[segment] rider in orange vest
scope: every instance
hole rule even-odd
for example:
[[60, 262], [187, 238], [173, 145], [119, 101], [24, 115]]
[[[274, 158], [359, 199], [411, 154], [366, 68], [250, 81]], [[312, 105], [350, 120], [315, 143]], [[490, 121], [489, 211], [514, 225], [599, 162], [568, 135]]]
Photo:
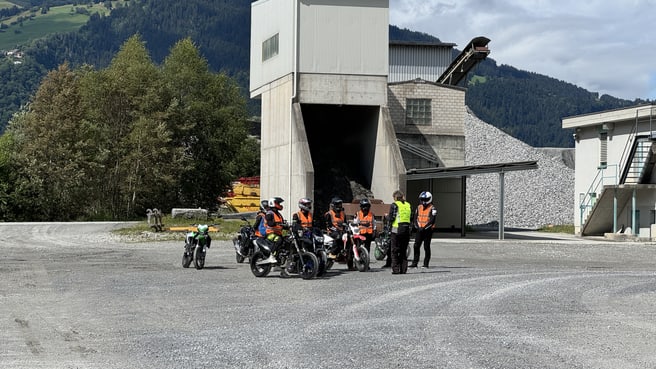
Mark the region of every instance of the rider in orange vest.
[[294, 230], [302, 229], [303, 230], [311, 230], [313, 225], [312, 208], [312, 202], [313, 201], [306, 197], [299, 200], [298, 205], [300, 210], [296, 213], [293, 214], [293, 222]]
[[431, 257], [431, 242], [437, 214], [437, 210], [432, 203], [432, 194], [427, 191], [423, 191], [419, 197], [420, 204], [416, 209], [414, 219], [413, 226], [417, 231], [414, 244], [414, 255], [412, 263], [410, 267], [417, 268], [420, 256], [420, 249], [423, 242], [424, 254], [423, 268], [428, 268]]
[[333, 247], [330, 251], [328, 255], [329, 258], [336, 258], [338, 254], [342, 252], [344, 248], [342, 238], [345, 228], [344, 224], [346, 219], [343, 209], [343, 201], [338, 197], [334, 197], [331, 201], [329, 211], [325, 213], [324, 217], [327, 227], [327, 232], [330, 237], [334, 239]]
[[275, 263], [276, 261], [274, 254], [282, 243], [282, 232], [284, 228], [288, 227], [283, 217], [280, 212], [283, 208], [282, 203], [284, 200], [279, 197], [275, 197], [268, 200], [269, 210], [265, 215], [266, 233], [266, 239], [272, 242], [271, 254], [268, 259], [263, 261], [269, 263]]
[[355, 216], [355, 221], [359, 226], [359, 233], [365, 237], [364, 245], [368, 252], [370, 252], [370, 247], [371, 243], [375, 237], [376, 227], [376, 222], [374, 216], [374, 214], [370, 211], [371, 207], [370, 201], [366, 198], [360, 200], [360, 211], [357, 212]]

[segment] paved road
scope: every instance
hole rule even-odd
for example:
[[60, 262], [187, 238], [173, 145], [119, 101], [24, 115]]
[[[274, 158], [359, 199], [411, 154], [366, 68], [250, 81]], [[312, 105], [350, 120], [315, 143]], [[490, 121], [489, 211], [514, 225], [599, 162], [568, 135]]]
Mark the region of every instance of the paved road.
[[609, 242], [507, 233], [505, 242], [489, 238], [441, 238], [433, 241], [434, 257], [430, 270], [412, 270], [406, 275], [393, 275], [378, 262], [369, 273], [349, 272], [340, 264], [324, 278], [307, 281], [298, 278], [282, 279], [277, 273], [265, 278], [254, 278], [246, 264], [236, 264], [230, 242], [216, 242], [209, 252], [206, 270], [183, 269], [180, 264], [183, 242], [124, 243], [107, 233], [121, 224], [105, 223], [61, 224], [0, 224], [0, 368], [481, 368], [656, 368], [656, 246], [650, 244]]

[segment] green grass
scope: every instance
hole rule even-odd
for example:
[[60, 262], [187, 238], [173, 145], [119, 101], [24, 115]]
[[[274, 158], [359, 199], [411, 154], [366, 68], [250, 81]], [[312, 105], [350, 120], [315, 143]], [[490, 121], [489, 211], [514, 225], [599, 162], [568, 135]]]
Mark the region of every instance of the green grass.
[[8, 8], [12, 8], [15, 4], [12, 3], [8, 1], [0, 0], [0, 9]]
[[[165, 229], [169, 227], [185, 227], [194, 224], [212, 224], [218, 226], [219, 232], [209, 232], [213, 240], [231, 240], [237, 233], [243, 223], [241, 220], [212, 219], [208, 220], [178, 219], [173, 219], [169, 216], [165, 216], [162, 220]], [[130, 239], [137, 242], [142, 241], [155, 241], [182, 240], [186, 232], [172, 231], [168, 231], [153, 233], [153, 229], [149, 226], [146, 220], [131, 226], [113, 231], [114, 234]], [[253, 219], [249, 219], [249, 223], [253, 224]]]
[[574, 225], [549, 225], [538, 229], [538, 231], [542, 232], [553, 233], [559, 233], [574, 234]]
[[[65, 6], [52, 7], [47, 14], [25, 12], [20, 15], [24, 17], [34, 13], [34, 17], [23, 21], [23, 25], [17, 24], [11, 25], [11, 22], [16, 21], [17, 16], [1, 22], [9, 26], [0, 33], [0, 50], [11, 50], [18, 46], [27, 44], [32, 40], [41, 38], [53, 33], [63, 33], [77, 30], [88, 21], [89, 16], [72, 12], [73, 5], [63, 5]], [[103, 6], [99, 4], [95, 4], [91, 8], [84, 6], [91, 13], [102, 13], [107, 14], [108, 10]]]

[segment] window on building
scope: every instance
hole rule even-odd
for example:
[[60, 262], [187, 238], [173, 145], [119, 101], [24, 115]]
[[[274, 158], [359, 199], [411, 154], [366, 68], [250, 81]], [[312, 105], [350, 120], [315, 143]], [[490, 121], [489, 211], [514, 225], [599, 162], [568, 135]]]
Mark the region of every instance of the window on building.
[[262, 45], [262, 61], [265, 61], [277, 55], [279, 50], [279, 35], [275, 33], [275, 35], [264, 41]]
[[600, 133], [600, 156], [599, 169], [603, 169], [607, 168], [608, 136], [608, 132], [603, 131], [601, 132]]
[[406, 99], [406, 125], [432, 125], [431, 103], [431, 99]]

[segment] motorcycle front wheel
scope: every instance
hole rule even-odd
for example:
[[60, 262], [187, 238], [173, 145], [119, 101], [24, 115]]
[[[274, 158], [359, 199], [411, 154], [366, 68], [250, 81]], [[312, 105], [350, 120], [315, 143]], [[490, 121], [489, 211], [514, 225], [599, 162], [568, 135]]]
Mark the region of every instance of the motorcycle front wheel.
[[195, 247], [194, 256], [194, 264], [196, 269], [198, 270], [203, 269], [205, 262], [205, 252], [203, 252], [203, 247], [199, 245]]
[[272, 268], [272, 264], [256, 264], [263, 260], [267, 259], [262, 252], [258, 251], [251, 257], [250, 262], [251, 271], [255, 277], [264, 277], [268, 275]]
[[236, 262], [239, 263], [243, 263], [245, 259], [245, 257], [244, 256], [239, 254], [240, 253], [235, 253], [236, 255]]
[[358, 271], [363, 272], [368, 270], [370, 261], [368, 252], [364, 246], [358, 246], [359, 261], [354, 258], [354, 262]]
[[303, 265], [299, 265], [299, 273], [304, 280], [315, 278], [314, 277], [317, 275], [319, 263], [316, 256], [312, 253], [308, 252], [304, 252], [302, 255]]
[[327, 255], [325, 251], [321, 250], [317, 251], [316, 255], [318, 263], [317, 272], [317, 277], [320, 277], [326, 274], [327, 269]]

